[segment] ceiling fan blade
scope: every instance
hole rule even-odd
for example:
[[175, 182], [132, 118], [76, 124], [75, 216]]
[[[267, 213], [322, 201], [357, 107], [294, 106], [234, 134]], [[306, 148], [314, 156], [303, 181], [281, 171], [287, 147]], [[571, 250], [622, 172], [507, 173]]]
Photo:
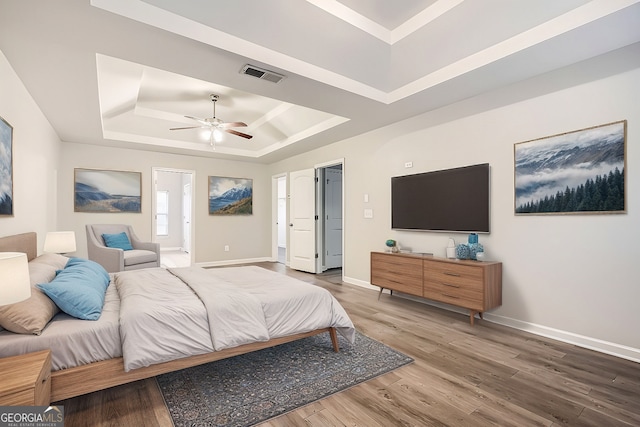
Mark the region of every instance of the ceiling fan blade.
[[220, 126], [221, 128], [226, 129], [234, 127], [247, 127], [247, 124], [243, 122], [225, 122], [227, 123], [222, 123]]
[[204, 119], [192, 116], [183, 116], [186, 118], [197, 121], [198, 122], [203, 124], [204, 125], [209, 125], [209, 123]]
[[208, 128], [211, 126], [190, 126], [192, 127], [187, 127], [171, 128], [168, 130], [182, 130], [191, 129], [204, 128]]
[[247, 139], [251, 139], [253, 136], [233, 130], [234, 129], [224, 129], [225, 132], [242, 137]]

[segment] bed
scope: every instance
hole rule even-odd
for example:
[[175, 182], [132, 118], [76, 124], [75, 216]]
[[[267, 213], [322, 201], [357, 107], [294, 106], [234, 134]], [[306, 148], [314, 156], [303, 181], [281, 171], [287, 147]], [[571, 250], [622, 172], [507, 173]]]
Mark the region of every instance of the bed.
[[[262, 349], [322, 333], [329, 333], [334, 350], [338, 351], [338, 332], [352, 343], [355, 335], [353, 324], [342, 307], [327, 290], [256, 266], [231, 267], [208, 269], [189, 267], [173, 269], [154, 268], [109, 274], [102, 295], [98, 318], [90, 310], [86, 321], [55, 298], [46, 285], [84, 261], [55, 254], [37, 255], [36, 232], [0, 238], [0, 251], [27, 252], [32, 285], [32, 297], [24, 303], [0, 307], [0, 325], [8, 327], [0, 331], [0, 358], [46, 349], [52, 352], [51, 398], [54, 402], [141, 379]], [[6, 319], [12, 315], [19, 320], [16, 325]], [[28, 313], [29, 323], [21, 320]]]

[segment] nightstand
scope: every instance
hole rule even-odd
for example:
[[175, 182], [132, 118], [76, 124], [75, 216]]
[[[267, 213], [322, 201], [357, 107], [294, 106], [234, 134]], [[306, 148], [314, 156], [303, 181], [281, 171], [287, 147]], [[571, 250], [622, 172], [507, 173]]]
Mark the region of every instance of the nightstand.
[[50, 350], [44, 350], [0, 359], [0, 373], [2, 380], [0, 384], [0, 405], [17, 406], [46, 406], [50, 405], [51, 387], [51, 357]]

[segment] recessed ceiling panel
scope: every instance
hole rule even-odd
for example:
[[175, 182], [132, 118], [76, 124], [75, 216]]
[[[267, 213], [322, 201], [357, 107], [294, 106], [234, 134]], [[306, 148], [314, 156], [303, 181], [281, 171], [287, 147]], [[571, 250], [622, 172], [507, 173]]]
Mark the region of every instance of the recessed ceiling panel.
[[[208, 150], [212, 130], [193, 118], [205, 120], [218, 119], [224, 122], [242, 122], [248, 126], [235, 126], [230, 129], [253, 136], [250, 140], [223, 131], [223, 140], [217, 143], [217, 150], [235, 150], [249, 156], [258, 156], [263, 152], [272, 152], [280, 146], [299, 141], [298, 134], [316, 128], [316, 133], [326, 130], [328, 121], [334, 126], [347, 120], [335, 115], [257, 95], [212, 83], [103, 55], [97, 55], [98, 77], [104, 136], [111, 139], [132, 141], [178, 148]], [[210, 95], [217, 95], [214, 117], [214, 103]], [[185, 127], [190, 129], [170, 130]]]
[[412, 0], [390, 1], [352, 0], [340, 0], [338, 1], [363, 16], [375, 22], [389, 30], [393, 30], [410, 19], [415, 15], [437, 2], [439, 0]]

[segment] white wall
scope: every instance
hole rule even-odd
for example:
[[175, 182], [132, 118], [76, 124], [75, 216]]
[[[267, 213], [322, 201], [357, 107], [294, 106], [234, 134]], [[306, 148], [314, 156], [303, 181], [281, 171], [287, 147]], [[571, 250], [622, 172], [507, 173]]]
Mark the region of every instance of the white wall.
[[[640, 361], [640, 336], [634, 328], [640, 323], [640, 281], [637, 243], [640, 239], [640, 203], [637, 187], [640, 182], [639, 126], [640, 68], [555, 91], [560, 80], [565, 88], [572, 71], [577, 83], [581, 74], [575, 68], [519, 84], [499, 92], [484, 95], [274, 164], [270, 174], [303, 169], [337, 157], [345, 157], [344, 173], [346, 210], [344, 275], [348, 281], [358, 284], [369, 284], [369, 252], [385, 250], [384, 241], [390, 237], [417, 252], [430, 252], [444, 257], [448, 238], [464, 241], [467, 236], [462, 234], [396, 231], [390, 229], [390, 177], [486, 162], [491, 164], [491, 234], [479, 236], [489, 258], [503, 262], [503, 305], [484, 318]], [[514, 176], [513, 147], [515, 143], [616, 121], [628, 120], [627, 149], [627, 189], [628, 213], [613, 215], [514, 216]], [[364, 208], [374, 209], [374, 219], [363, 219]], [[478, 106], [494, 106], [491, 110], [477, 113]], [[407, 161], [413, 162], [413, 169], [403, 168]], [[364, 203], [363, 194], [369, 194], [369, 203]]]
[[[189, 170], [195, 170], [193, 192], [195, 208], [192, 214], [195, 235], [192, 247], [196, 263], [212, 264], [270, 258], [271, 246], [271, 176], [266, 174], [267, 167], [259, 164], [178, 155], [63, 142], [61, 146], [61, 158], [59, 171], [58, 224], [61, 229], [75, 230], [78, 240], [78, 256], [86, 256], [86, 242], [85, 223], [124, 223], [131, 224], [140, 238], [150, 241], [154, 232], [152, 228], [152, 167]], [[74, 213], [73, 194], [74, 168], [84, 168], [135, 171], [142, 172], [142, 213]], [[208, 176], [223, 176], [253, 179], [253, 215], [227, 216], [212, 216], [208, 214]], [[224, 245], [229, 245], [230, 251], [224, 252]]]
[[0, 216], [0, 236], [32, 231], [36, 231], [38, 235], [38, 248], [41, 253], [47, 231], [56, 231], [57, 169], [59, 154], [59, 138], [7, 61], [5, 56], [0, 51], [0, 114], [13, 128], [13, 206], [14, 216]]

